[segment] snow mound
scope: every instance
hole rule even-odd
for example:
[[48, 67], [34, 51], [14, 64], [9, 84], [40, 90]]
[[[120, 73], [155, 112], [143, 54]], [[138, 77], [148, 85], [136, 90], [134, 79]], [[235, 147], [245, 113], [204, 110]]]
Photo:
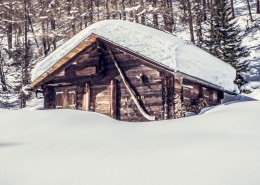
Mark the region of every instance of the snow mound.
[[260, 157], [260, 126], [258, 117], [260, 108], [260, 102], [256, 101], [236, 103], [217, 107], [207, 114], [183, 119], [144, 123], [132, 123], [116, 121], [106, 116], [95, 113], [71, 110], [25, 111], [26, 110], [12, 111], [0, 109], [0, 178], [1, 185], [85, 185], [99, 185], [103, 184], [112, 185], [167, 185], [171, 184], [186, 185], [218, 185], [222, 184], [235, 185], [255, 185], [260, 184]]
[[232, 67], [187, 41], [182, 40], [172, 35], [143, 25], [125, 21], [117, 20], [106, 20], [93, 24], [76, 35], [36, 65], [32, 73], [32, 82], [40, 76], [63, 57], [92, 34], [94, 34], [120, 46], [139, 54], [170, 69], [175, 72], [180, 72], [211, 83], [225, 90], [233, 92], [235, 87], [233, 82], [236, 76], [236, 72]]

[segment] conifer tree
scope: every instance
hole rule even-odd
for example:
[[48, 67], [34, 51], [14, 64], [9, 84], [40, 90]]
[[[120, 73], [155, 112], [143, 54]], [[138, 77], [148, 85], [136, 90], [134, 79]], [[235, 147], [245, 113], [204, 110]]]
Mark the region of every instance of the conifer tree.
[[239, 58], [240, 59], [249, 55], [248, 49], [242, 46], [241, 47], [242, 37], [240, 34], [240, 29], [237, 23], [236, 19], [233, 18], [231, 8], [228, 0], [213, 0], [211, 10], [211, 17], [208, 22], [209, 24], [208, 32], [209, 34], [204, 41], [205, 45], [205, 49], [215, 56], [219, 58], [229, 64], [236, 69], [238, 75], [242, 72], [246, 72], [248, 69], [248, 62], [239, 62]]

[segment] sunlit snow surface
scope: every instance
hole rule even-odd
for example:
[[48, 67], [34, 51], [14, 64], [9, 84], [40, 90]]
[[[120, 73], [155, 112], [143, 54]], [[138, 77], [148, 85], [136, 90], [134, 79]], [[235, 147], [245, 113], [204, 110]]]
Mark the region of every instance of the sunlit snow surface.
[[25, 110], [16, 111], [0, 110], [0, 185], [7, 185], [118, 185], [167, 185], [171, 184], [186, 185], [255, 185], [260, 184], [260, 126], [259, 121], [260, 101], [252, 101], [223, 105], [218, 108], [210, 110], [207, 114], [176, 120], [142, 123], [134, 123], [120, 122], [99, 114], [72, 110], [29, 111]]
[[234, 91], [235, 88], [233, 82], [235, 78], [235, 71], [233, 68], [187, 41], [182, 40], [170, 34], [139, 24], [118, 20], [106, 20], [93, 24], [79, 33], [48, 56], [36, 66], [32, 73], [32, 81], [36, 79], [60, 59], [75, 47], [87, 38], [93, 33], [123, 47], [133, 51], [139, 54], [157, 62], [164, 66], [168, 67], [175, 71], [178, 71], [209, 82], [229, 91]]

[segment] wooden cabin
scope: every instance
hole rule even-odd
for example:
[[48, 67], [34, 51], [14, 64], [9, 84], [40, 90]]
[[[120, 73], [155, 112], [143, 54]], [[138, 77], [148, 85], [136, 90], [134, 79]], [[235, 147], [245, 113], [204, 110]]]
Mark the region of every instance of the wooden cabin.
[[[134, 50], [136, 46], [130, 48], [106, 35], [110, 27], [106, 25], [116, 24], [122, 27], [127, 26], [126, 30], [134, 25], [134, 31], [139, 30], [135, 27], [142, 29], [147, 29], [159, 34], [166, 35], [171, 38], [172, 35], [140, 25], [123, 21], [104, 21], [87, 29], [77, 35], [46, 58], [35, 69], [35, 73], [31, 87], [35, 90], [41, 90], [44, 95], [44, 109], [74, 109], [97, 112], [111, 117], [118, 120], [135, 122], [140, 121], [160, 120], [184, 117], [186, 112], [192, 112], [197, 113], [203, 108], [207, 106], [212, 106], [220, 104], [223, 97], [224, 92], [232, 94], [234, 92], [211, 82], [178, 70], [175, 68], [167, 66], [156, 59]], [[151, 45], [147, 50], [158, 50], [157, 52], [163, 52]], [[133, 39], [134, 33], [125, 36], [125, 39]], [[98, 30], [106, 29], [106, 34], [102, 34]], [[117, 31], [111, 30], [111, 34]], [[217, 61], [223, 65], [223, 61]]]

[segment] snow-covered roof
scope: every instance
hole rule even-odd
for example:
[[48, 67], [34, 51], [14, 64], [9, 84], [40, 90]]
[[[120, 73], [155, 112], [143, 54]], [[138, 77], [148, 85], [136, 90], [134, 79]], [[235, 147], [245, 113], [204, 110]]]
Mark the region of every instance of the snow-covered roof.
[[231, 92], [235, 91], [235, 86], [233, 82], [236, 76], [236, 72], [234, 68], [196, 46], [189, 41], [185, 41], [167, 33], [136, 23], [119, 20], [105, 20], [94, 24], [83, 30], [65, 43], [36, 65], [32, 72], [32, 81], [34, 81], [45, 73], [46, 74], [50, 68], [64, 57], [72, 50], [86, 40], [93, 34], [115, 44], [132, 51], [137, 54], [145, 57], [159, 64], [160, 65], [168, 68], [174, 72], [180, 72], [207, 82], [219, 87], [221, 89]]

